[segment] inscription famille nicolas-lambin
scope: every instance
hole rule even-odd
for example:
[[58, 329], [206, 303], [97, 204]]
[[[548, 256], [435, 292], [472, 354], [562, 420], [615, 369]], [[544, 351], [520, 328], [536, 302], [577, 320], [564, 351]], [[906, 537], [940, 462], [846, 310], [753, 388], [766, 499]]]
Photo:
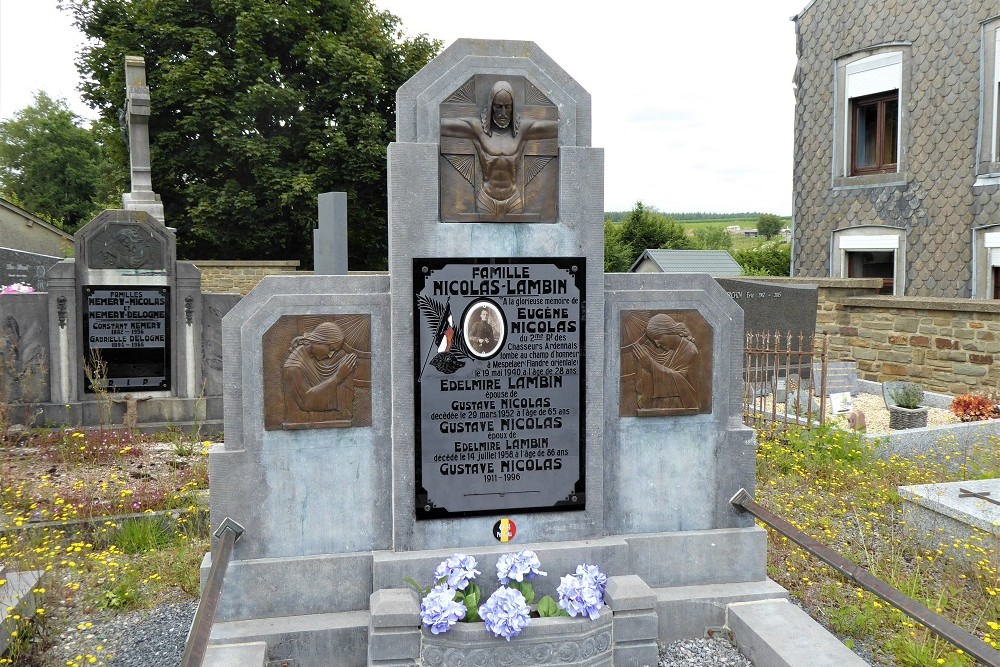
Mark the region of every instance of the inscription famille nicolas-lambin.
[[[418, 431], [418, 518], [460, 514], [482, 514], [508, 510], [583, 509], [583, 451], [580, 403], [583, 397], [582, 318], [584, 259], [562, 260], [520, 260], [515, 264], [497, 260], [415, 260], [415, 293], [425, 321], [417, 323], [418, 377], [416, 389], [420, 427]], [[477, 317], [487, 306], [499, 315], [491, 333], [499, 343], [491, 357], [480, 357], [465, 338], [483, 333]], [[424, 363], [428, 347], [442, 355], [455, 355], [457, 363], [446, 365]], [[437, 303], [435, 312], [426, 304]]]

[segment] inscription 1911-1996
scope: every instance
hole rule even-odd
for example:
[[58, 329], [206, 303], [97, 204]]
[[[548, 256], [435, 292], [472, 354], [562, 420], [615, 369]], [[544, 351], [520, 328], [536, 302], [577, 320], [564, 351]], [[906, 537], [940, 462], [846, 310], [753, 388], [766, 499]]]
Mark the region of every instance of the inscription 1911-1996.
[[516, 511], [584, 509], [584, 440], [583, 435], [585, 258], [448, 259], [414, 259], [416, 448], [416, 515], [422, 519]]

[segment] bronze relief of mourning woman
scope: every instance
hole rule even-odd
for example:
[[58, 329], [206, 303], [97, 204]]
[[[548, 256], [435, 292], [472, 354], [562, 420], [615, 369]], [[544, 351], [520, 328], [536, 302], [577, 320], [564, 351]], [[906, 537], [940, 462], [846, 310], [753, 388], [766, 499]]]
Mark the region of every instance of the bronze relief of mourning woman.
[[367, 316], [347, 315], [333, 317], [312, 326], [316, 318], [304, 316], [281, 318], [265, 335], [265, 426], [266, 430], [339, 427], [371, 425], [371, 377], [370, 322]]
[[627, 311], [622, 314], [621, 385], [621, 416], [661, 416], [693, 414], [711, 412], [711, 328], [696, 311]]

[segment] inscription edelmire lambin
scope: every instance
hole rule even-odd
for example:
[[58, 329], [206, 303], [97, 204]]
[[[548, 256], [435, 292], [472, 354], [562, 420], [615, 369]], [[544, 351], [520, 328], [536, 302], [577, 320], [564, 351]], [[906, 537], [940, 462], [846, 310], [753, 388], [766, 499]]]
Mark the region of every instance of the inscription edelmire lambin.
[[444, 222], [552, 222], [556, 220], [558, 192], [558, 108], [523, 76], [475, 75], [440, 105], [441, 162], [440, 167], [441, 217]]
[[621, 317], [621, 388], [620, 415], [646, 417], [710, 413], [712, 393], [712, 329], [702, 315], [694, 310], [659, 310], [655, 311], [623, 311]]
[[283, 316], [263, 335], [265, 422], [265, 430], [280, 430], [361, 426], [371, 426], [371, 354], [370, 315], [330, 315], [326, 316]]
[[571, 510], [584, 508], [584, 343], [585, 258], [425, 259], [414, 259], [414, 336], [416, 432], [416, 514], [421, 519], [515, 511]]

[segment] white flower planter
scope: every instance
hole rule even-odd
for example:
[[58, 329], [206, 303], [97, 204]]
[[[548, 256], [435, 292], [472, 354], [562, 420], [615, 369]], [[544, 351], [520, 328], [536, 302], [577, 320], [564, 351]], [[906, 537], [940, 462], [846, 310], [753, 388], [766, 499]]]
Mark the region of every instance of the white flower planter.
[[425, 667], [532, 667], [537, 665], [552, 667], [612, 667], [612, 611], [605, 605], [598, 620], [576, 617], [532, 618], [528, 626], [516, 637], [508, 641], [489, 632], [483, 623], [458, 623], [445, 633], [434, 635], [425, 626], [421, 630], [421, 664]]

